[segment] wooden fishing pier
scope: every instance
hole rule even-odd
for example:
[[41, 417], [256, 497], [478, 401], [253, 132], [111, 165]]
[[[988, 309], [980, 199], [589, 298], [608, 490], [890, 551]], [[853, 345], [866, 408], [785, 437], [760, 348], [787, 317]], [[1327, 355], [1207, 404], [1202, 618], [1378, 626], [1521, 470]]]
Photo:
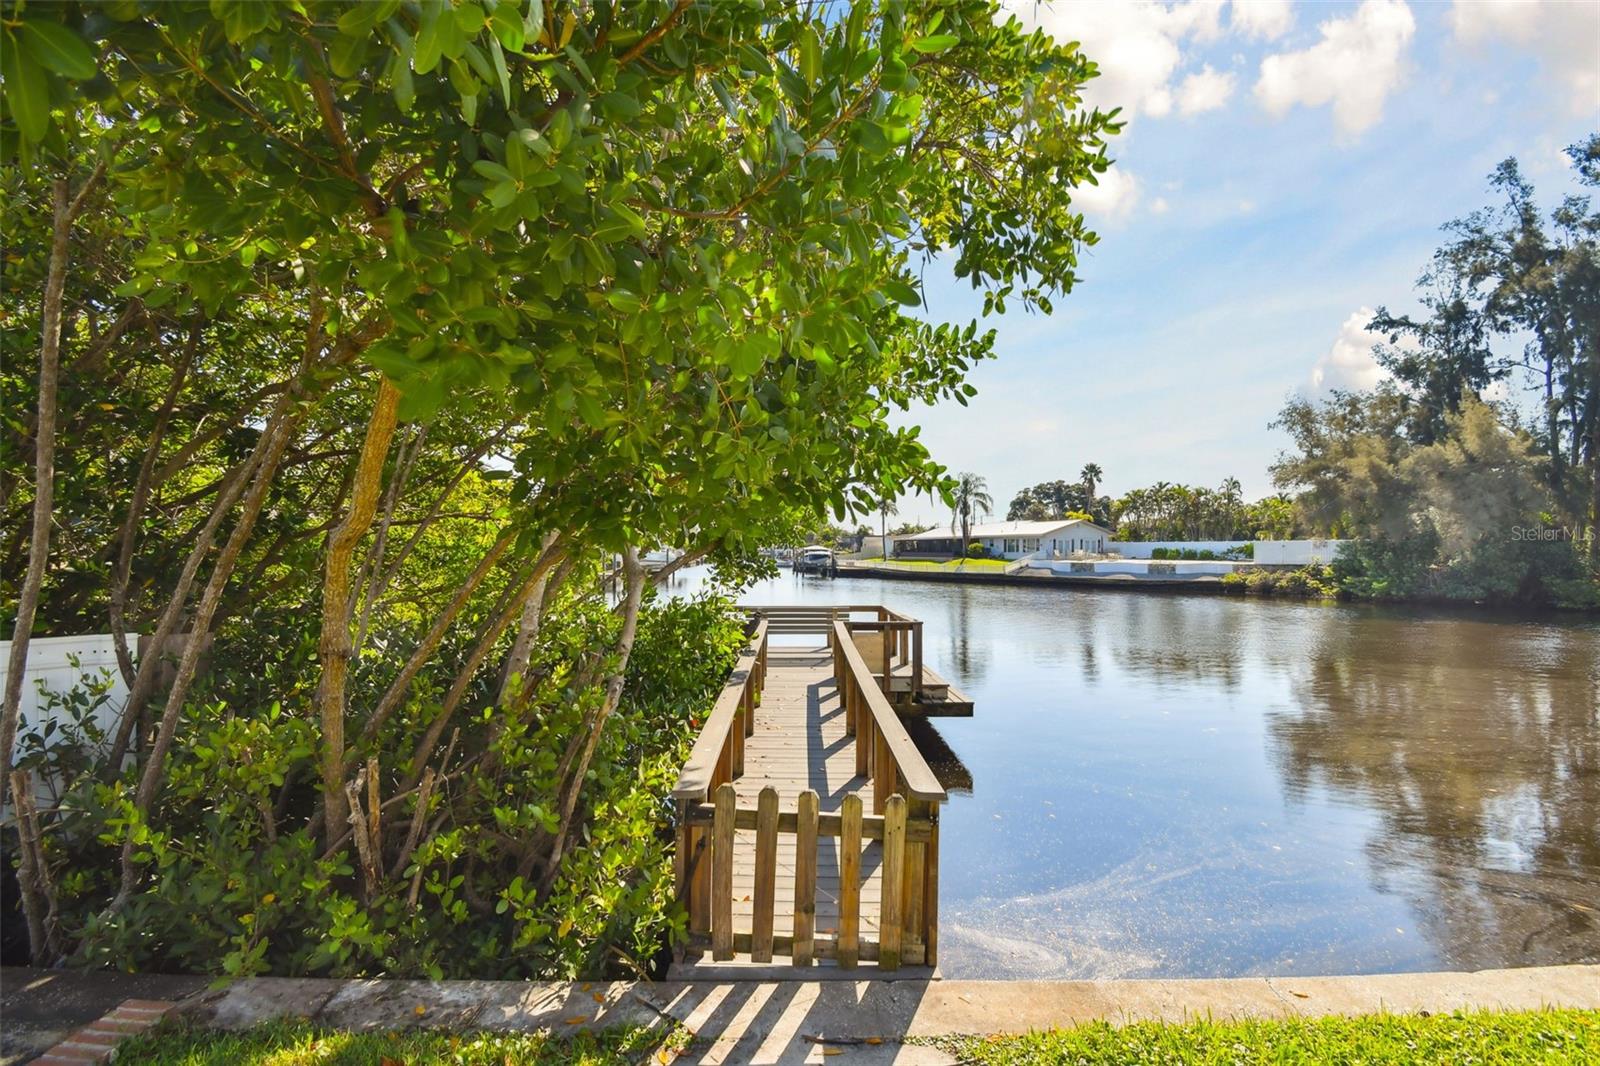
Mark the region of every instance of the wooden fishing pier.
[[[689, 917], [690, 944], [673, 971], [688, 978], [728, 964], [871, 967], [884, 974], [914, 967], [929, 972], [937, 963], [939, 809], [947, 794], [903, 726], [900, 715], [971, 715], [971, 702], [923, 664], [922, 621], [876, 606], [751, 607], [752, 634], [710, 715], [673, 792], [679, 812], [675, 880]], [[773, 642], [773, 638], [805, 638], [796, 643]]]

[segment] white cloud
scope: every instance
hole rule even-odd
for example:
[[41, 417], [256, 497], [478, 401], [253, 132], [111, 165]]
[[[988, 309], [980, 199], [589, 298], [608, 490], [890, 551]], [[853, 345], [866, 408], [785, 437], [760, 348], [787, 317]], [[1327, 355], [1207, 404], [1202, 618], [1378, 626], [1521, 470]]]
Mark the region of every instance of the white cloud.
[[1568, 106], [1574, 114], [1584, 114], [1600, 108], [1600, 4], [1589, 0], [1455, 0], [1450, 19], [1454, 37], [1463, 44], [1474, 47], [1496, 43], [1508, 43], [1532, 52], [1559, 84]]
[[1371, 307], [1362, 307], [1355, 311], [1345, 320], [1333, 345], [1318, 361], [1312, 369], [1310, 381], [1313, 394], [1322, 394], [1334, 389], [1363, 390], [1376, 386], [1388, 373], [1373, 360], [1372, 347], [1386, 340], [1384, 334], [1366, 329], [1376, 313]]
[[1026, 25], [1043, 29], [1059, 42], [1080, 41], [1085, 54], [1099, 66], [1101, 74], [1084, 89], [1087, 104], [1105, 109], [1123, 107], [1123, 115], [1159, 117], [1171, 112], [1175, 102], [1173, 79], [1184, 63], [1183, 44], [1186, 40], [1212, 41], [1222, 34], [1222, 0], [1197, 0], [1179, 5], [1140, 0], [1115, 3], [1104, 0], [1006, 0], [1002, 10], [1016, 15]]
[[1192, 115], [1220, 108], [1225, 104], [1235, 88], [1235, 76], [1230, 73], [1216, 71], [1207, 63], [1201, 70], [1186, 77], [1178, 89], [1178, 109], [1184, 115]]
[[1073, 197], [1075, 205], [1101, 220], [1112, 221], [1121, 219], [1131, 214], [1140, 197], [1140, 183], [1132, 173], [1122, 167], [1114, 166], [1104, 174], [1098, 176], [1099, 185], [1081, 185], [1074, 190]]
[[1230, 6], [1229, 27], [1252, 38], [1271, 40], [1281, 36], [1293, 28], [1294, 16], [1290, 0], [1234, 0]]
[[1404, 0], [1365, 0], [1349, 17], [1329, 19], [1318, 26], [1322, 40], [1306, 49], [1269, 55], [1261, 62], [1260, 77], [1253, 92], [1266, 111], [1280, 117], [1297, 104], [1314, 107], [1331, 104], [1337, 126], [1346, 134], [1357, 134], [1380, 120], [1386, 98], [1401, 84], [1407, 53], [1415, 31], [1415, 21]]
[[1169, 203], [1165, 197], [1157, 196], [1151, 203], [1149, 209], [1152, 214], [1157, 215], [1161, 215], [1167, 213], [1170, 208]]

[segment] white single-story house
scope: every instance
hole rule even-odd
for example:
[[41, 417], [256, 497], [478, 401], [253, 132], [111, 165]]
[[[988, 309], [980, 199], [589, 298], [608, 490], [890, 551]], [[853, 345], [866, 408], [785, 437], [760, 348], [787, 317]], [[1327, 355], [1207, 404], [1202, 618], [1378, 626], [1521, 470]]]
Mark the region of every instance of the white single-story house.
[[[969, 530], [968, 543], [981, 543], [989, 557], [1011, 559], [1034, 555], [1045, 558], [1066, 558], [1075, 553], [1104, 553], [1111, 532], [1085, 519], [1065, 520], [989, 522], [973, 524]], [[916, 534], [892, 536], [893, 554], [898, 557], [927, 557], [950, 558], [960, 554], [961, 534], [944, 527]]]

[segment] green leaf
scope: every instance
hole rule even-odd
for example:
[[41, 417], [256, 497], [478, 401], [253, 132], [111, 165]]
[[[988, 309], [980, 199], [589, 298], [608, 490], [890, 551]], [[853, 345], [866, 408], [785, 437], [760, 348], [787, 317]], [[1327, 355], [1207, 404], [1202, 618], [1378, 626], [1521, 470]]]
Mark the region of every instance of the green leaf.
[[808, 84], [814, 85], [822, 71], [822, 50], [820, 38], [814, 25], [807, 24], [800, 41], [799, 71]]
[[443, 51], [440, 28], [441, 21], [438, 3], [426, 3], [424, 7], [418, 32], [415, 39], [412, 63], [413, 70], [419, 74], [427, 74], [433, 71], [439, 64]]
[[515, 178], [511, 172], [504, 166], [491, 160], [481, 159], [474, 162], [472, 166], [473, 171], [486, 178], [501, 182], [514, 182]]
[[501, 4], [490, 16], [491, 26], [497, 38], [505, 49], [515, 53], [522, 53], [526, 40], [526, 34], [523, 22], [514, 12], [509, 4]]
[[606, 243], [612, 243], [632, 237], [642, 236], [645, 231], [645, 223], [641, 216], [625, 205], [618, 203], [605, 209], [602, 220], [596, 227], [594, 234], [596, 239]]
[[524, 128], [518, 131], [516, 135], [526, 147], [543, 159], [548, 159], [552, 152], [552, 147], [547, 139], [539, 132], [530, 128]]
[[330, 67], [338, 77], [349, 78], [361, 68], [368, 44], [368, 37], [358, 37], [338, 36], [329, 44], [328, 53]]
[[392, 86], [395, 102], [402, 112], [409, 112], [415, 99], [415, 87], [411, 64], [412, 43], [408, 42], [400, 56], [393, 73]]
[[45, 72], [30, 52], [14, 45], [8, 51], [12, 60], [3, 85], [5, 101], [24, 139], [30, 142], [42, 141], [49, 129], [48, 89]]
[[606, 294], [607, 301], [614, 309], [630, 313], [637, 313], [642, 307], [642, 302], [639, 296], [625, 290], [615, 289]]
[[370, 33], [379, 18], [384, 16], [383, 5], [375, 3], [359, 3], [354, 5], [337, 19], [336, 25], [340, 34], [350, 37], [363, 37]]
[[945, 33], [924, 37], [912, 42], [911, 46], [915, 51], [925, 54], [935, 54], [949, 49], [959, 42], [960, 38], [954, 34]]
[[513, 182], [508, 180], [495, 183], [486, 190], [486, 198], [494, 208], [503, 208], [515, 199], [519, 190]]
[[596, 398], [591, 393], [581, 392], [574, 397], [579, 414], [590, 427], [597, 429], [602, 428], [605, 424], [604, 412]]
[[739, 46], [737, 52], [739, 60], [743, 68], [764, 75], [770, 75], [774, 72], [771, 64], [763, 54], [749, 44]]
[[510, 103], [511, 89], [508, 68], [501, 42], [496, 38], [490, 38], [490, 52], [495, 72], [498, 78], [502, 94], [502, 98], [509, 108]]
[[95, 75], [97, 67], [94, 55], [86, 42], [76, 33], [57, 23], [29, 19], [23, 21], [20, 27], [26, 48], [42, 66], [60, 75], [76, 80], [87, 80]]
[[899, 303], [908, 306], [919, 306], [922, 302], [921, 296], [915, 286], [901, 279], [891, 278], [885, 282], [884, 287], [885, 292]]

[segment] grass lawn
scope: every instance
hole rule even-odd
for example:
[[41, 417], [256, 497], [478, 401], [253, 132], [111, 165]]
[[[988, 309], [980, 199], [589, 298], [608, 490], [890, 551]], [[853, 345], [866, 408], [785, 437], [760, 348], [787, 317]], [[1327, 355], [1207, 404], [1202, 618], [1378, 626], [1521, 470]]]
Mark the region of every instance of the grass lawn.
[[976, 559], [944, 561], [922, 560], [890, 560], [886, 563], [880, 558], [863, 557], [859, 561], [866, 565], [887, 566], [892, 568], [955, 571], [964, 570], [1003, 571], [1007, 564], [1007, 560], [989, 559]]
[[274, 1023], [236, 1034], [184, 1027], [159, 1030], [121, 1045], [116, 1058], [117, 1066], [420, 1066], [440, 1062], [456, 1066], [612, 1066], [669, 1063], [688, 1042], [688, 1031], [638, 1028], [558, 1036], [470, 1031], [415, 1030], [361, 1033], [340, 1032], [305, 1023]]
[[[1141, 1023], [1118, 1027], [1102, 1023], [1027, 1035], [917, 1041], [937, 1045], [965, 1063], [1004, 1066], [1063, 1064], [1077, 1066], [1290, 1063], [1390, 1064], [1433, 1063], [1481, 1066], [1600, 1062], [1600, 1011], [1551, 1010], [1526, 1012], [1481, 1012], [1432, 1016], [1383, 1015], [1280, 1021]], [[628, 1029], [568, 1036], [416, 1030], [402, 1032], [342, 1033], [304, 1023], [278, 1023], [237, 1034], [180, 1027], [164, 1029], [123, 1044], [116, 1061], [122, 1066], [415, 1066], [438, 1062], [467, 1066], [636, 1066], [671, 1063], [690, 1042], [688, 1030]], [[853, 1047], [842, 1043], [822, 1051], [847, 1066]]]
[[1104, 1022], [1023, 1036], [947, 1039], [936, 1042], [962, 1061], [997, 1066], [1056, 1064], [1095, 1066], [1102, 1064], [1158, 1064], [1313, 1063], [1376, 1064], [1446, 1063], [1491, 1066], [1530, 1063], [1600, 1063], [1600, 1011], [1552, 1010], [1529, 1012], [1483, 1012], [1443, 1015], [1377, 1015], [1354, 1018], [1336, 1017], [1289, 1021], [1195, 1022], [1179, 1025], [1140, 1023], [1116, 1028]]

